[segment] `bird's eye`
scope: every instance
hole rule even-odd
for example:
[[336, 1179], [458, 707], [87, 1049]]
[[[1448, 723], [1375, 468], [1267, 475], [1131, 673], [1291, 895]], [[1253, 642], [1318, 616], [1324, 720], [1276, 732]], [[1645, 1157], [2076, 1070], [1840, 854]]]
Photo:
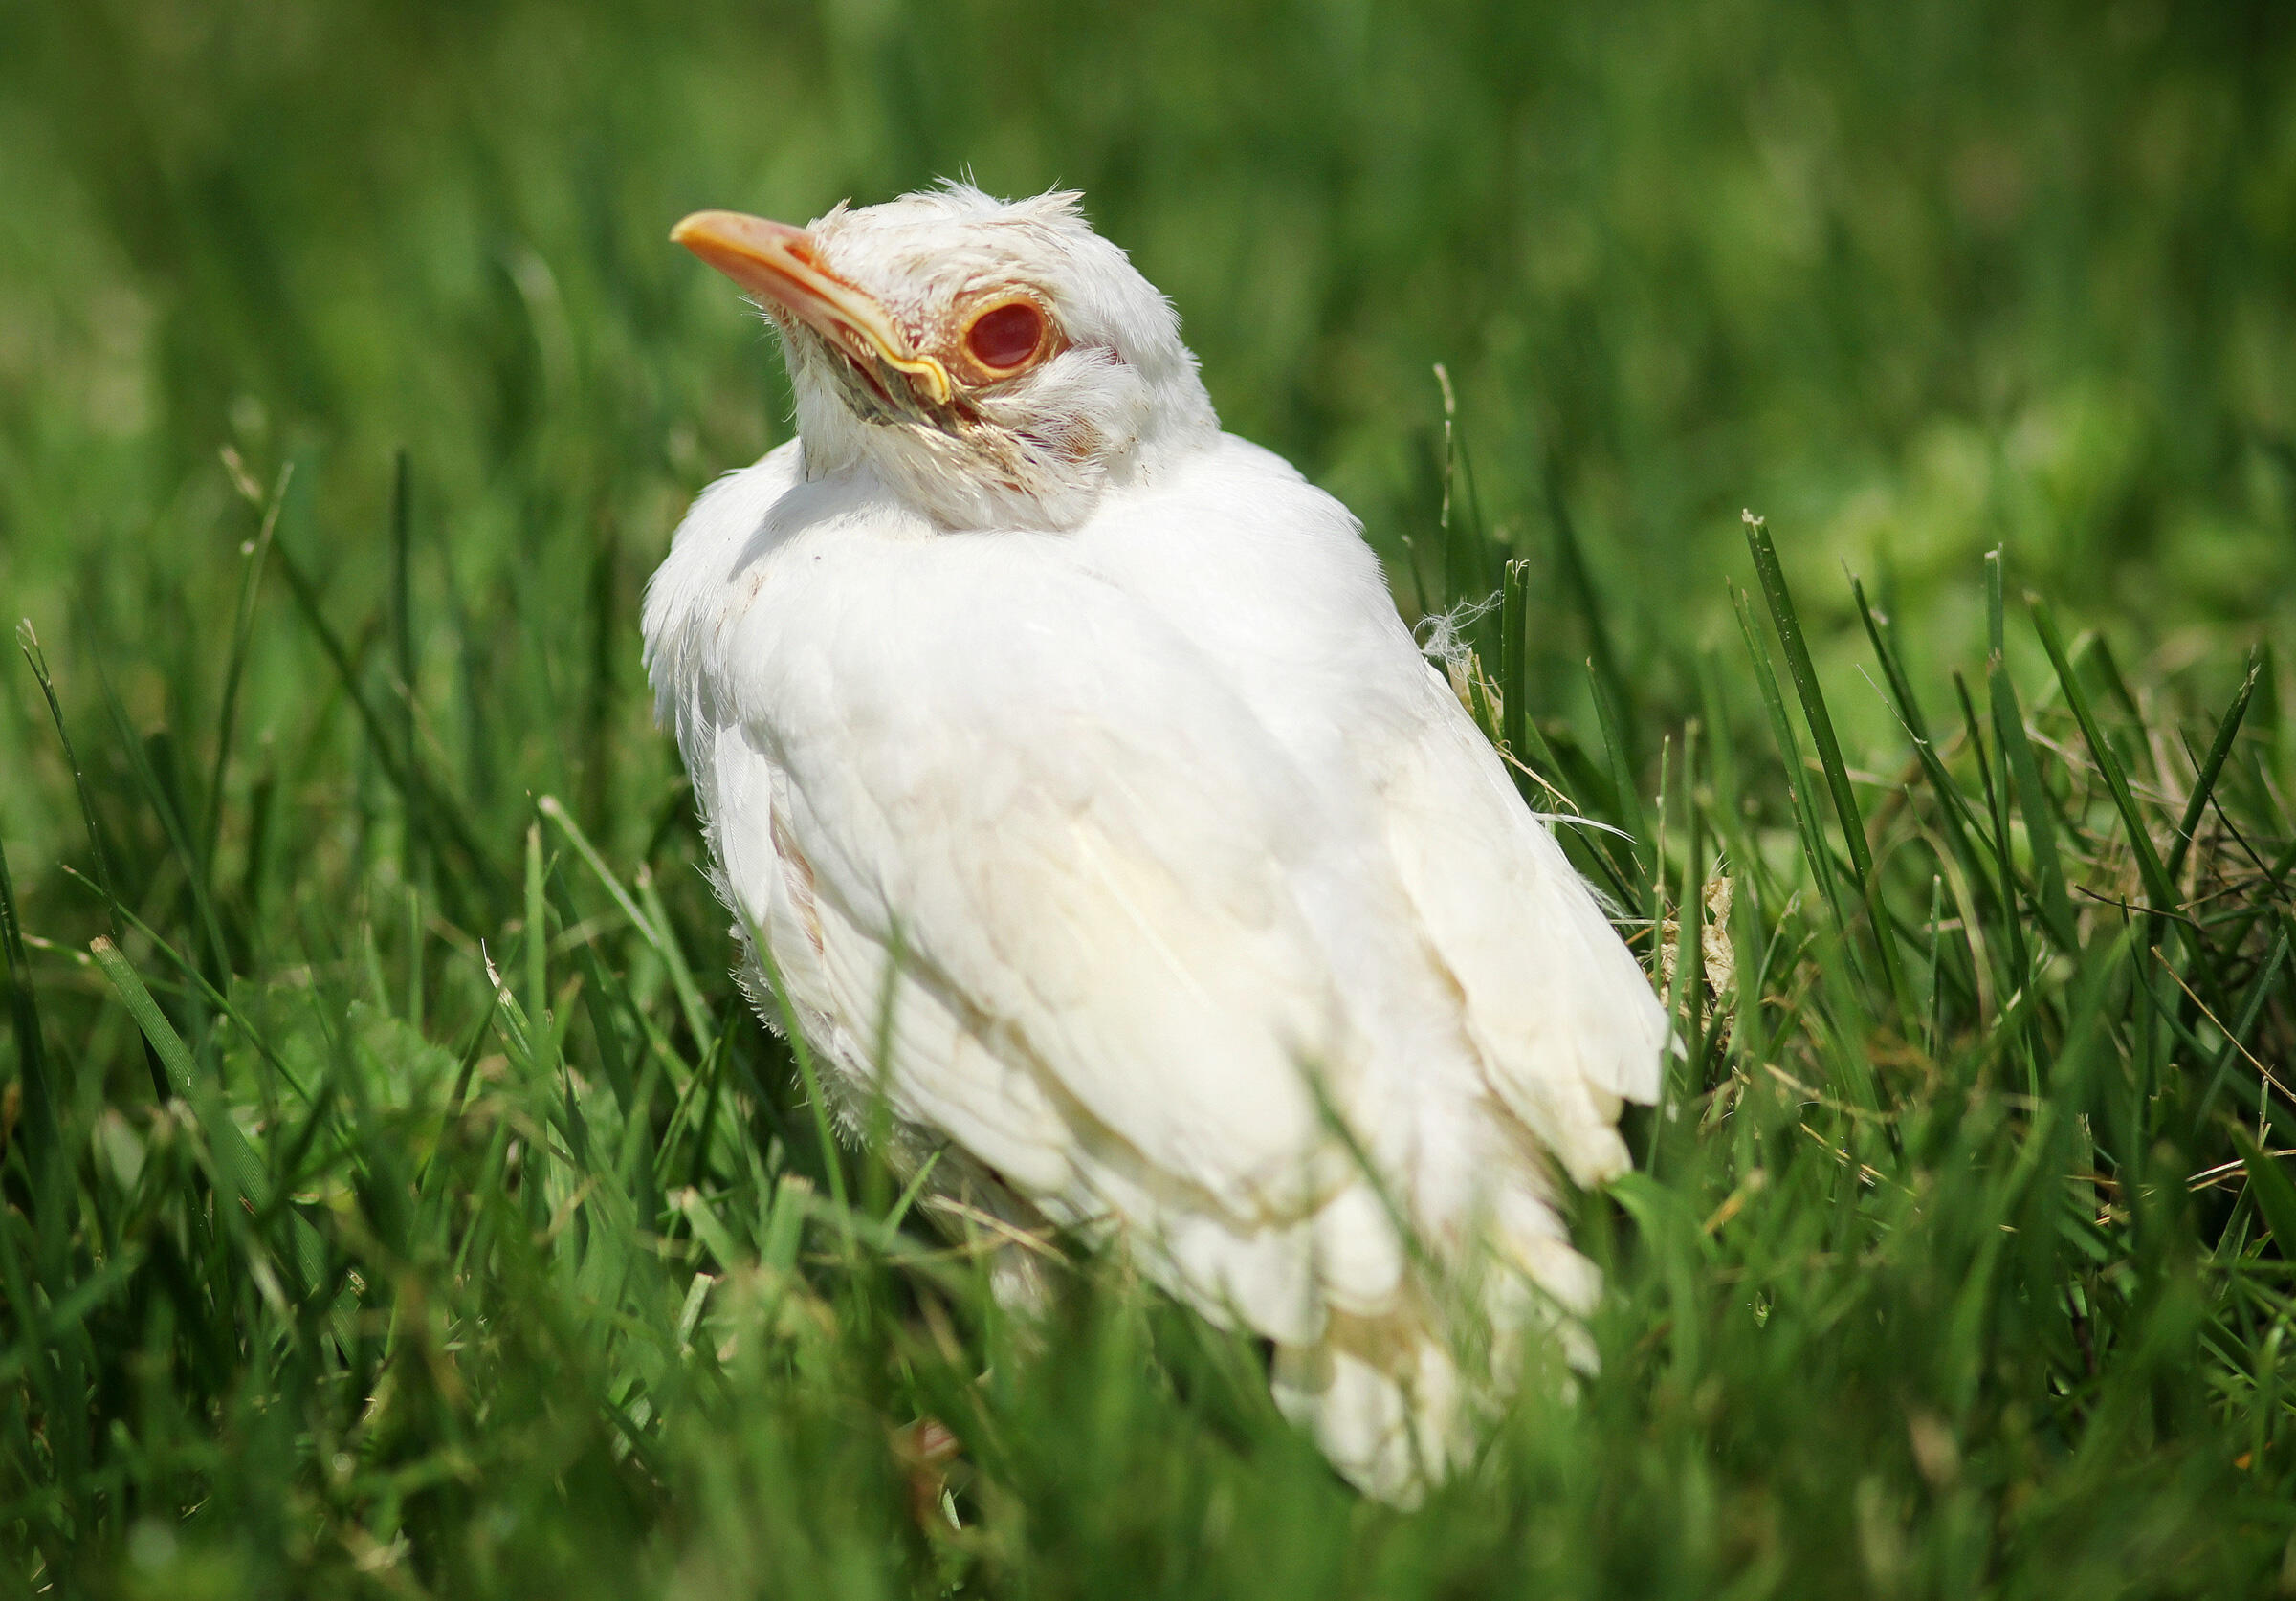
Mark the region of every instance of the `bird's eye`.
[[1006, 376], [1026, 364], [1043, 344], [1047, 329], [1047, 316], [1038, 306], [1027, 300], [1009, 300], [990, 307], [975, 317], [964, 333], [965, 352], [990, 375]]

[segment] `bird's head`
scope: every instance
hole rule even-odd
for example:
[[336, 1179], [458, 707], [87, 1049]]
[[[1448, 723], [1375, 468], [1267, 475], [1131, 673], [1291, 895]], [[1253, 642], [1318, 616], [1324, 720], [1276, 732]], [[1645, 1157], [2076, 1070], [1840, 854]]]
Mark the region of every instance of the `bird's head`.
[[836, 208], [804, 229], [723, 210], [695, 213], [679, 223], [671, 237], [747, 290], [782, 334], [809, 477], [857, 468], [872, 472], [906, 502], [944, 527], [1071, 527], [1088, 515], [1105, 486], [1139, 480], [1171, 453], [1203, 444], [1218, 427], [1170, 303], [1084, 221], [1071, 192], [1002, 203], [968, 186], [952, 185], [860, 209]]

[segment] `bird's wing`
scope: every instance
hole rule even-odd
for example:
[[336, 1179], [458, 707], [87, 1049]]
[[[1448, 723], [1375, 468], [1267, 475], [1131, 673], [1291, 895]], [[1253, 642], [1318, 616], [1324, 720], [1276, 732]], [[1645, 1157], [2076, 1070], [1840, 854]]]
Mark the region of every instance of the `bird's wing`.
[[[1384, 853], [1393, 863], [1424, 939], [1447, 971], [1490, 1086], [1583, 1183], [1625, 1167], [1626, 1153], [1614, 1129], [1620, 1099], [1653, 1100], [1666, 1022], [1650, 987], [1548, 829], [1525, 808], [1496, 754], [1408, 638], [1354, 516], [1271, 454], [1232, 439], [1181, 484], [1083, 532], [1098, 563], [1179, 628], [1191, 632], [1259, 706], [1262, 722], [1289, 739], [1313, 783], [1337, 796], [1376, 795]], [[1400, 1070], [1424, 1075], [1426, 1062], [1404, 1060]], [[1391, 969], [1414, 953], [1390, 951]]]
[[[1112, 587], [1067, 565], [1055, 537], [1014, 534], [891, 539], [845, 529], [781, 549], [758, 601], [724, 637], [715, 669], [725, 712], [782, 784], [770, 806], [778, 858], [802, 865], [826, 1010], [850, 1020], [878, 1014], [889, 952], [911, 980], [894, 992], [900, 1036], [922, 1031], [891, 1068], [948, 1133], [983, 1122], [1042, 1129], [1041, 1108], [1057, 1109], [1075, 1142], [1120, 1142], [1101, 1193], [1185, 1185], [1248, 1227], [1300, 1218], [1329, 1184], [1324, 1118], [1302, 1066], [1311, 1063], [1343, 1105], [1353, 1067], [1329, 962], [1302, 901], [1316, 867], [1315, 798], [1236, 697], [1185, 641]], [[762, 922], [778, 893], [732, 838], [757, 836], [763, 820], [720, 809], [730, 888], [745, 913]], [[981, 1088], [1035, 1105], [992, 1118]]]
[[1468, 1031], [1497, 1095], [1537, 1133], [1579, 1184], [1595, 1183], [1630, 1166], [1615, 1127], [1620, 1101], [1655, 1102], [1667, 1030], [1665, 1013], [1646, 977], [1545, 823], [1525, 808], [1499, 758], [1437, 672], [1424, 669], [1424, 712], [1415, 739], [1400, 752], [1382, 794], [1389, 847], [1429, 943], [1461, 990]]

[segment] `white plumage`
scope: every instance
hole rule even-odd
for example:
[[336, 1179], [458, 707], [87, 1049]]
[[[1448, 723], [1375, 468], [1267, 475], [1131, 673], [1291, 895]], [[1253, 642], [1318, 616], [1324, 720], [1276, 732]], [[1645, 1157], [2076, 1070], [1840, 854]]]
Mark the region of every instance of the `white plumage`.
[[1358, 1483], [1402, 1497], [1459, 1452], [1464, 1402], [1445, 1298], [1393, 1226], [1400, 1211], [1447, 1283], [1469, 1285], [1501, 1328], [1571, 1327], [1598, 1288], [1553, 1209], [1557, 1171], [1589, 1186], [1629, 1166], [1615, 1126], [1622, 1100], [1654, 1099], [1666, 1022], [1642, 971], [1400, 619], [1355, 518], [1276, 456], [1220, 431], [1168, 303], [1057, 194], [1007, 205], [958, 186], [791, 229], [720, 212], [687, 219], [675, 237], [750, 289], [784, 334], [802, 437], [710, 488], [688, 515], [646, 599], [648, 670], [692, 775], [739, 938], [755, 929], [850, 1119], [879, 1081], [912, 1152], [939, 1147], [1010, 1216], [1123, 1236], [1151, 1276], [1207, 1313], [1273, 1341], [1275, 1396]]

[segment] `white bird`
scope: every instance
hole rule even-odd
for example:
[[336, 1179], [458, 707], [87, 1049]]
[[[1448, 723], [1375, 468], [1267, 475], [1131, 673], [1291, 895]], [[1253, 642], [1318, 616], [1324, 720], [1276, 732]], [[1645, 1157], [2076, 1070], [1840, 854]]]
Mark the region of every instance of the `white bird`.
[[675, 731], [762, 1015], [769, 973], [815, 1053], [847, 1132], [858, 1134], [881, 1095], [907, 1163], [942, 1150], [935, 1179], [973, 1183], [1005, 1217], [1122, 1239], [1150, 1277], [1212, 1318], [1271, 1341], [1273, 1395], [1357, 1484], [1402, 1500], [1459, 1459], [1476, 1394], [1455, 1353], [1459, 1285], [1502, 1333], [1544, 1326], [1570, 1344], [1600, 1285], [1556, 1211], [1560, 1179], [1594, 1186], [1631, 1165], [1615, 1125], [1623, 1100], [1654, 1100], [1667, 1022], [1644, 972], [1401, 619], [1356, 517], [1277, 456], [1221, 430], [1170, 304], [1059, 192], [1007, 204], [958, 184], [794, 227], [724, 211], [688, 216], [672, 236], [750, 292], [782, 336], [801, 436], [712, 486], [690, 510], [647, 594], [643, 628], [658, 716]]

